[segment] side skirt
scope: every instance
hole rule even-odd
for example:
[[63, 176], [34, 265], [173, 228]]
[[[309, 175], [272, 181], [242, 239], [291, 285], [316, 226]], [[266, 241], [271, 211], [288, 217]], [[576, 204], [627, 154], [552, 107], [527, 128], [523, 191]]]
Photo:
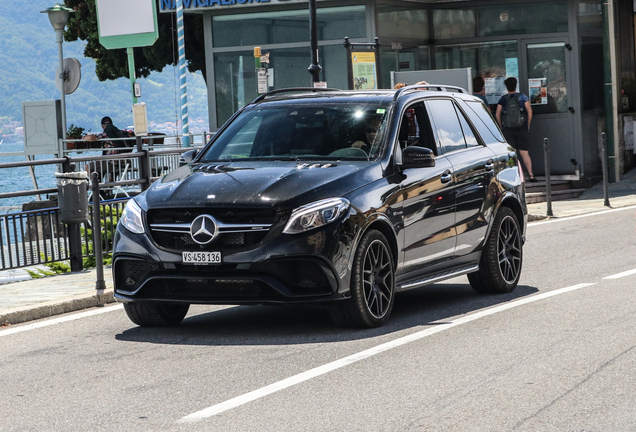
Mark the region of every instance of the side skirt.
[[419, 287], [426, 285], [460, 276], [480, 270], [479, 269], [479, 265], [473, 264], [440, 272], [427, 275], [427, 276], [411, 280], [404, 281], [398, 285], [396, 285], [396, 291], [403, 291]]

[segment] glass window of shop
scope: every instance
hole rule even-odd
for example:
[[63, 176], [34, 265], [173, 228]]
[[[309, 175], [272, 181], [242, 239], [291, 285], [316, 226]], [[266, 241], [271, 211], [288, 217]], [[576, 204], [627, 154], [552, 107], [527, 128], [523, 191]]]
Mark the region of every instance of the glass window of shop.
[[598, 0], [582, 0], [578, 6], [578, 21], [579, 31], [596, 31], [601, 32], [603, 28], [602, 13], [602, 2]]
[[556, 1], [527, 4], [506, 4], [463, 9], [437, 9], [433, 10], [434, 34], [435, 39], [448, 39], [493, 36], [566, 32], [568, 31], [567, 1]]
[[503, 78], [509, 76], [519, 76], [518, 69], [518, 50], [516, 41], [502, 41], [496, 42], [473, 43], [450, 45], [440, 45], [436, 47], [435, 57], [437, 69], [471, 68], [473, 76], [481, 75], [486, 81], [486, 96], [490, 104], [496, 104], [503, 90]]
[[389, 88], [391, 83], [391, 70], [396, 72], [403, 71], [430, 70], [430, 51], [428, 46], [418, 46], [413, 48], [393, 49], [382, 47], [380, 52], [382, 88]]
[[[250, 46], [260, 46], [270, 44], [302, 42], [308, 42], [310, 37], [308, 9], [229, 15], [213, 16], [213, 43], [215, 47]], [[342, 40], [346, 35], [350, 38], [366, 38], [366, 22], [365, 9], [363, 5], [355, 6], [324, 8], [317, 8], [317, 28], [318, 40]]]
[[[257, 83], [252, 50], [239, 52], [214, 53], [217, 115], [218, 126], [222, 125], [233, 113], [247, 104], [257, 97]], [[289, 87], [308, 87], [312, 78], [307, 69], [310, 63], [309, 47], [294, 48], [263, 50], [263, 54], [269, 53], [270, 62], [268, 66], [273, 72], [273, 86], [269, 89]], [[319, 47], [319, 62], [323, 69], [321, 79], [327, 82], [329, 87], [347, 89], [347, 69], [345, 51], [341, 44]]]
[[377, 34], [382, 44], [380, 55], [382, 78], [382, 87], [390, 88], [390, 71], [405, 71], [426, 70], [430, 69], [429, 47], [427, 45], [429, 38], [429, 11], [425, 5], [419, 5], [415, 3], [410, 3], [406, 5], [382, 4], [377, 4]]
[[411, 4], [403, 6], [398, 6], [383, 4], [377, 4], [377, 34], [381, 41], [394, 42], [406, 43], [411, 42], [411, 46], [424, 45], [429, 38], [429, 24], [428, 20], [429, 12], [421, 6], [416, 4]]

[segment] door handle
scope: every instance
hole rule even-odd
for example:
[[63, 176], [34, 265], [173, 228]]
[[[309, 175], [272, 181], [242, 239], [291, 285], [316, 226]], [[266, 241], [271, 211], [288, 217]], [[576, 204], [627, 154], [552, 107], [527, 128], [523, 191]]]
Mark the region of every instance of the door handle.
[[442, 174], [441, 178], [440, 178], [442, 183], [448, 183], [452, 180], [452, 176], [450, 171], [448, 170]]
[[575, 113], [575, 109], [572, 107], [570, 107], [568, 108], [571, 113]]

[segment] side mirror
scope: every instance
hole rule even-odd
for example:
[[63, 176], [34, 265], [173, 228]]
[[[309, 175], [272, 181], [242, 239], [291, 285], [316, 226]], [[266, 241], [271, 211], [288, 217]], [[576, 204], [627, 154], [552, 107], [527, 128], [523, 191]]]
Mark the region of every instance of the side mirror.
[[182, 153], [179, 160], [179, 167], [185, 166], [186, 165], [190, 163], [195, 157], [198, 153], [198, 149], [194, 149], [196, 150], [192, 150]]
[[432, 150], [428, 148], [416, 146], [412, 146], [405, 148], [402, 152], [402, 169], [415, 168], [426, 168], [435, 166], [435, 156]]

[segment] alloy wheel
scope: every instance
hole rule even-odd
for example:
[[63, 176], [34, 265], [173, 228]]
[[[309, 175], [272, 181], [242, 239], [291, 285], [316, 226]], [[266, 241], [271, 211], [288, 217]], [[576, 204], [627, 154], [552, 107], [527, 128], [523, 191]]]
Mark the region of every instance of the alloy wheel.
[[507, 283], [514, 283], [516, 280], [521, 270], [521, 238], [518, 227], [514, 219], [507, 215], [502, 222], [499, 230], [498, 241], [498, 258], [501, 275]]
[[384, 243], [379, 240], [375, 240], [369, 246], [364, 257], [363, 272], [363, 288], [366, 305], [371, 315], [377, 319], [381, 319], [387, 312], [390, 308], [393, 294], [393, 273], [390, 253]]

